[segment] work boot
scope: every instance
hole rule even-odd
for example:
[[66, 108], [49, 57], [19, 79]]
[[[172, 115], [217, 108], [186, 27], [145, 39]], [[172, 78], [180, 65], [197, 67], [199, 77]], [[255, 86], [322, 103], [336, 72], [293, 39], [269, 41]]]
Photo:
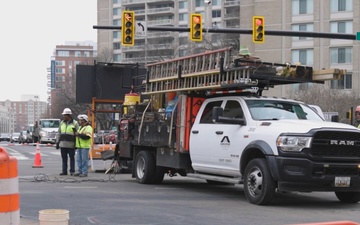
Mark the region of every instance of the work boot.
[[73, 174], [73, 176], [80, 176], [82, 174], [78, 173], [74, 173], [76, 174]]
[[62, 176], [66, 175], [68, 174], [63, 172], [58, 175]]

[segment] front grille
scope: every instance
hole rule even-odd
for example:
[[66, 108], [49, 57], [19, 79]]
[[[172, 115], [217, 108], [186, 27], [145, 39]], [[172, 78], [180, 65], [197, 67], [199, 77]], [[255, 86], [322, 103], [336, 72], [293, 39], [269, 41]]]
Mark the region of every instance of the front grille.
[[56, 136], [56, 132], [48, 132], [48, 136], [47, 134], [48, 138], [55, 138]]
[[338, 160], [345, 159], [360, 162], [360, 132], [332, 131], [317, 131], [314, 135], [312, 145], [308, 152], [311, 158], [316, 158]]

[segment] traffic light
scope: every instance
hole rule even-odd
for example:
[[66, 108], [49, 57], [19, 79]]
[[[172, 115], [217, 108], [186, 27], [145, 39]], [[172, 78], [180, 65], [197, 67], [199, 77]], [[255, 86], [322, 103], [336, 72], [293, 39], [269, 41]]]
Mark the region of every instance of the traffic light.
[[202, 15], [200, 14], [191, 14], [190, 19], [190, 39], [191, 41], [195, 41], [199, 42], [202, 41]]
[[121, 27], [122, 35], [122, 45], [125, 46], [134, 46], [135, 37], [135, 15], [134, 11], [123, 11], [122, 14], [122, 29]]
[[256, 43], [263, 43], [265, 38], [265, 29], [264, 22], [265, 24], [264, 17], [260, 16], [253, 16], [253, 32], [252, 30], [253, 36], [253, 42]]

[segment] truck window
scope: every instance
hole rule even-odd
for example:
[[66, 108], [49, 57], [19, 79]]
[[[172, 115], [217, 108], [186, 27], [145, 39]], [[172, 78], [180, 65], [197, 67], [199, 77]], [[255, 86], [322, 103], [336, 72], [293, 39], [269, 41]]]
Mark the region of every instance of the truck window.
[[224, 115], [225, 117], [238, 118], [242, 118], [243, 116], [243, 112], [239, 102], [238, 101], [230, 100], [228, 102], [227, 100], [224, 110]]
[[246, 102], [248, 106], [253, 119], [256, 120], [274, 120], [285, 119], [306, 120], [322, 120], [322, 118], [311, 109], [308, 106], [294, 102], [279, 101], [269, 100], [247, 100]]
[[206, 105], [204, 110], [201, 116], [200, 123], [210, 124], [213, 123], [212, 118], [212, 109], [217, 106], [220, 107], [222, 103], [222, 101], [213, 101], [215, 102], [211, 102]]

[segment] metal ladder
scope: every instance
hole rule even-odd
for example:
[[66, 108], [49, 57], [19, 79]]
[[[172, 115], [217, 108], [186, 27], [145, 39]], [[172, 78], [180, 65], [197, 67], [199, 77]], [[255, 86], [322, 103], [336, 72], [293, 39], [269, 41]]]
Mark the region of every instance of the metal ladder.
[[220, 57], [224, 59], [223, 64], [224, 68], [228, 68], [232, 62], [231, 55], [231, 48], [225, 48], [216, 50], [190, 56], [147, 65], [148, 71], [148, 75], [146, 83], [146, 88], [144, 94], [149, 94], [162, 93], [176, 91], [191, 91], [205, 89], [220, 88], [226, 85], [239, 83], [253, 85], [255, 82], [250, 80], [251, 69], [226, 70], [222, 75], [220, 72]]

